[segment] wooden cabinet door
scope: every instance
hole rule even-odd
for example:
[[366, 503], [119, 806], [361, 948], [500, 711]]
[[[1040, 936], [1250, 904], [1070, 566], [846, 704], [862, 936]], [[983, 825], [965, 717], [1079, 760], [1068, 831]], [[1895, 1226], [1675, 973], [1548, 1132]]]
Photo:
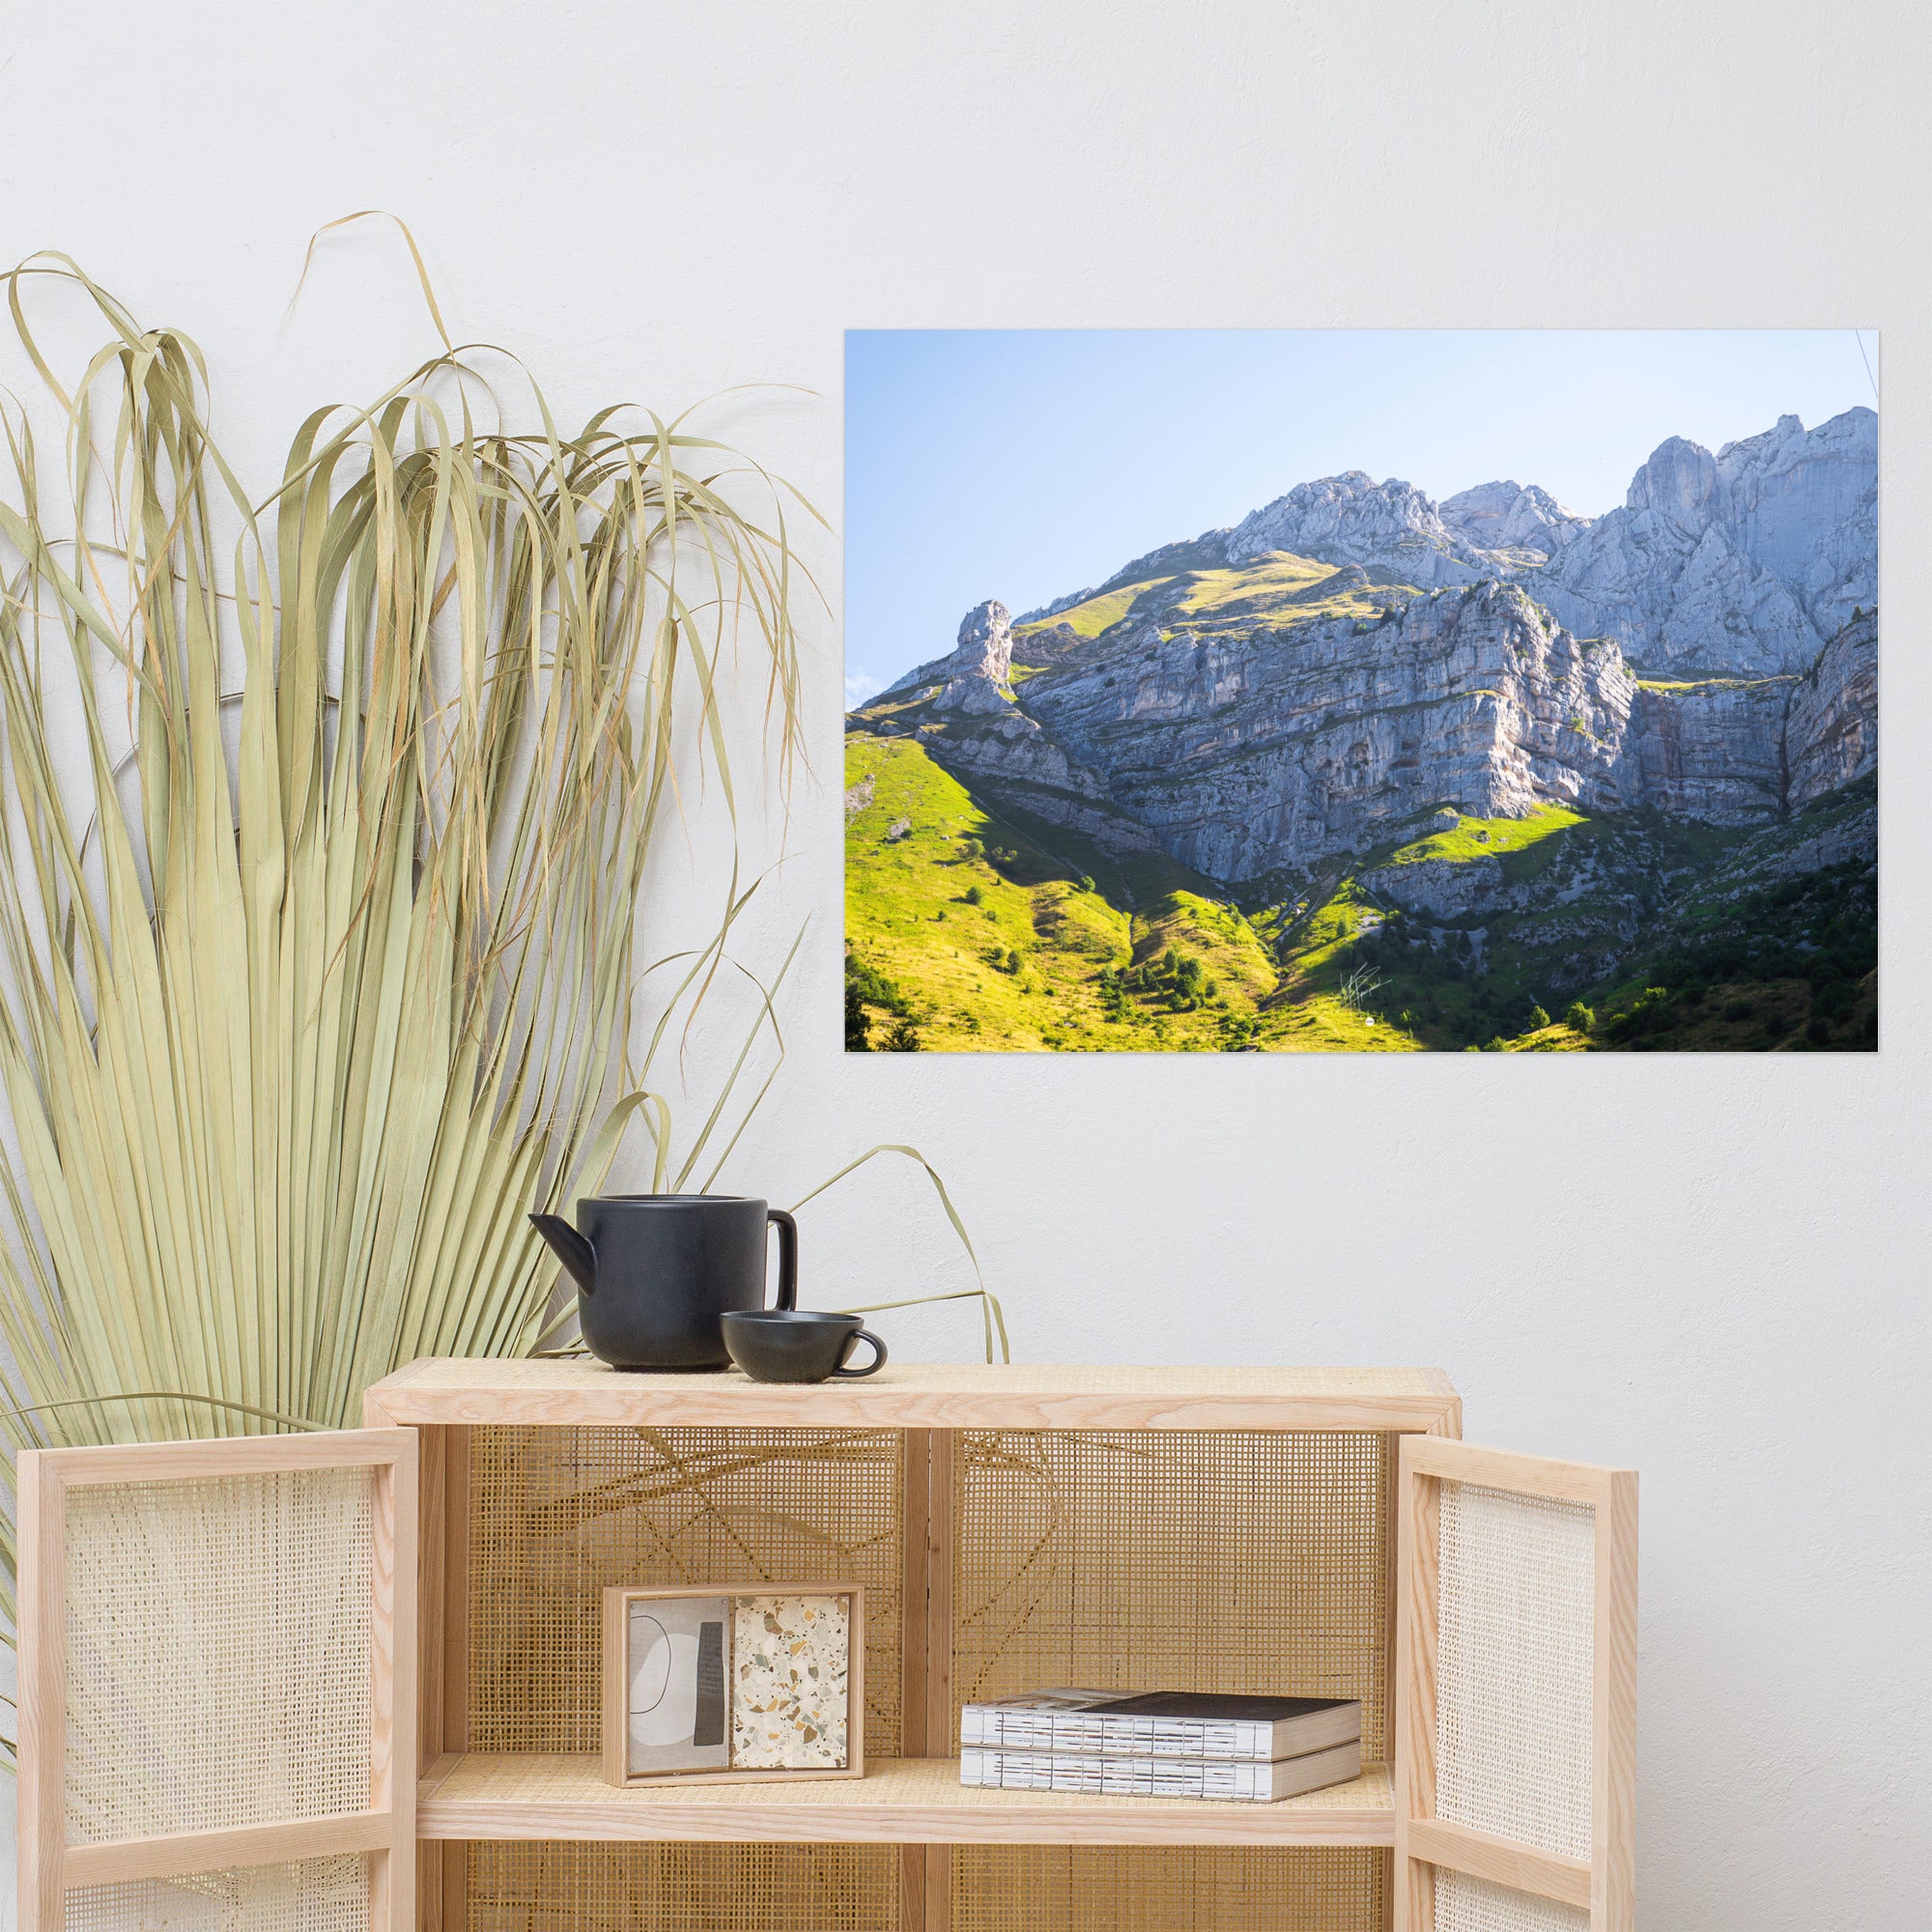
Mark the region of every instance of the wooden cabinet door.
[[411, 1429], [377, 1430], [24, 1452], [19, 1459], [19, 1877], [22, 1932], [409, 1932], [414, 1921], [416, 1436]]
[[1405, 1435], [1400, 1452], [1395, 1895], [1396, 1932], [1634, 1932], [1634, 1867], [1636, 1568], [1636, 1474], [1540, 1459], [1429, 1436]]

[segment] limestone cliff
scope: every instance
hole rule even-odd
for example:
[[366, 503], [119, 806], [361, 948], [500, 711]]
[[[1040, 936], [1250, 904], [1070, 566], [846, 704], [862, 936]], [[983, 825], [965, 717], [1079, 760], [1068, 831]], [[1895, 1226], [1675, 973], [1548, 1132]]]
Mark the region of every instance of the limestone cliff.
[[[1094, 591], [1055, 600], [1017, 624], [991, 599], [966, 613], [952, 650], [919, 667], [856, 715], [860, 729], [908, 737], [979, 789], [1116, 853], [1157, 848], [1212, 879], [1237, 885], [1392, 843], [1437, 810], [1509, 819], [1558, 804], [1594, 816], [1646, 810], [1728, 828], [1769, 824], [1870, 773], [1876, 762], [1876, 416], [1856, 409], [1807, 432], [1795, 416], [1716, 454], [1672, 437], [1636, 470], [1623, 506], [1594, 520], [1574, 515], [1539, 487], [1497, 480], [1435, 502], [1408, 483], [1350, 471], [1300, 485], [1234, 525], [1138, 557]], [[1501, 889], [1478, 865], [1454, 889], [1463, 895]], [[1411, 895], [1435, 890], [1412, 867], [1401, 883]]]
[[1877, 612], [1859, 611], [1826, 647], [1810, 670], [1792, 690], [1784, 729], [1784, 758], [1787, 774], [1786, 800], [1794, 808], [1850, 783], [1876, 770], [1878, 751], [1877, 723]]
[[[960, 646], [875, 702], [864, 722], [886, 735], [916, 735], [929, 754], [992, 796], [1117, 852], [1156, 847], [1210, 877], [1234, 883], [1374, 848], [1445, 808], [1479, 818], [1520, 817], [1552, 803], [1595, 814], [1649, 809], [1722, 826], [1764, 823], [1870, 769], [1875, 757], [1875, 618], [1862, 614], [1800, 676], [1640, 685], [1612, 641], [1577, 639], [1513, 582], [1487, 582], [1378, 608], [1359, 569], [1344, 569], [1317, 582], [1349, 614], [1324, 615], [1306, 590], [1284, 593], [1264, 617], [1225, 595], [1211, 610], [1243, 613], [1211, 627], [1188, 603], [1194, 579], [1174, 582], [1149, 606], [1093, 640], [1049, 623], [1013, 641], [997, 605], [969, 612]], [[1016, 652], [1033, 669], [1017, 690], [1009, 682]]]
[[1784, 416], [1773, 430], [1712, 454], [1680, 437], [1667, 440], [1635, 473], [1623, 507], [1608, 512], [1523, 577], [1532, 593], [1574, 630], [1609, 637], [1657, 675], [1758, 675], [1804, 671], [1857, 609], [1876, 602], [1876, 415], [1857, 408], [1807, 432], [1796, 416]]

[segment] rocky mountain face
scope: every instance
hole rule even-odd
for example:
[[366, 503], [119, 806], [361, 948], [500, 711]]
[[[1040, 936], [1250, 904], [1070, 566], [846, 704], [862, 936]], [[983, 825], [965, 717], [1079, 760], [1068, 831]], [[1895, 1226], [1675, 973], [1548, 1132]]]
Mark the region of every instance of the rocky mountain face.
[[1784, 723], [1783, 751], [1786, 802], [1790, 807], [1811, 802], [1877, 771], [1877, 721], [1878, 627], [1875, 611], [1861, 611], [1830, 642], [1808, 673], [1792, 690]]
[[999, 714], [1012, 703], [1008, 685], [1012, 652], [1011, 620], [1005, 606], [991, 599], [969, 611], [961, 623], [954, 649], [946, 656], [920, 667], [893, 684], [882, 697], [914, 686], [937, 686], [927, 700], [934, 711]]
[[1529, 551], [1546, 559], [1589, 526], [1590, 519], [1566, 511], [1546, 490], [1509, 480], [1480, 485], [1444, 499], [1438, 511], [1444, 526], [1478, 549], [1488, 552]]
[[1378, 484], [1359, 470], [1302, 484], [1248, 517], [1226, 534], [1222, 550], [1227, 563], [1236, 565], [1276, 550], [1338, 564], [1351, 563], [1391, 573], [1393, 580], [1422, 588], [1469, 583], [1506, 574], [1508, 565], [1447, 526], [1429, 497], [1410, 484], [1392, 478]]
[[[1809, 431], [1791, 414], [1762, 434], [1711, 452], [1682, 438], [1666, 439], [1634, 474], [1624, 506], [1594, 519], [1572, 514], [1541, 487], [1494, 480], [1435, 502], [1410, 483], [1353, 470], [1301, 484], [1234, 526], [1153, 551], [1118, 571], [1099, 590], [1172, 572], [1239, 565], [1271, 551], [1367, 568], [1378, 582], [1427, 588], [1517, 578], [1578, 637], [1609, 637], [1652, 675], [1756, 675], [1804, 671], [1854, 611], [1876, 604], [1877, 416], [1857, 407]], [[1021, 623], [1059, 614], [1096, 593], [1088, 589], [1029, 613]]]
[[1807, 671], [1826, 642], [1861, 609], [1876, 603], [1876, 414], [1856, 408], [1807, 433], [1796, 416], [1784, 416], [1771, 432], [1724, 447], [1717, 456], [1675, 437], [1657, 449], [1632, 481], [1625, 506], [1597, 519], [1523, 578], [1533, 594], [1572, 629], [1612, 638], [1655, 675], [1750, 675]]
[[1375, 617], [1325, 616], [1281, 630], [1263, 625], [1208, 635], [1150, 618], [1084, 642], [1066, 626], [1045, 631], [1044, 666], [1012, 690], [1007, 612], [981, 605], [961, 631], [974, 641], [906, 681], [872, 728], [917, 734], [929, 753], [994, 795], [1118, 852], [1154, 846], [1210, 877], [1234, 883], [1373, 847], [1445, 806], [1479, 818], [1519, 817], [1554, 803], [1593, 814], [1650, 809], [1727, 826], [1766, 821], [1870, 769], [1875, 759], [1876, 622], [1869, 614], [1847, 628], [1804, 676], [1657, 687], [1638, 684], [1614, 642], [1580, 639], [1550, 619], [1517, 583], [1489, 582], [1383, 607]]
[[1288, 633], [1208, 638], [1147, 627], [1113, 651], [1068, 662], [1024, 686], [1028, 712], [1166, 850], [1208, 876], [1233, 881], [1375, 843], [1397, 825], [1451, 801], [1481, 816], [1510, 816], [1552, 797], [1605, 810], [1625, 804], [1617, 768], [1635, 690], [1614, 649], [1589, 649], [1541, 618], [1520, 589], [1493, 584], [1423, 600], [1371, 624], [1350, 616], [1316, 621]]
[[[907, 674], [856, 717], [861, 729], [917, 737], [929, 755], [992, 795], [1113, 852], [1159, 850], [1229, 885], [1372, 850], [1445, 808], [1479, 818], [1517, 818], [1556, 804], [1595, 816], [1647, 810], [1728, 828], [1771, 823], [1871, 772], [1876, 760], [1876, 416], [1856, 409], [1807, 433], [1795, 417], [1714, 456], [1684, 439], [1667, 440], [1635, 473], [1625, 506], [1593, 520], [1574, 516], [1535, 485], [1486, 483], [1436, 504], [1409, 484], [1354, 471], [1298, 486], [1232, 527], [1149, 553], [1098, 587], [1015, 621], [997, 601], [968, 611], [952, 650]], [[1127, 589], [1126, 609], [1094, 636], [1064, 618], [1095, 596]]]

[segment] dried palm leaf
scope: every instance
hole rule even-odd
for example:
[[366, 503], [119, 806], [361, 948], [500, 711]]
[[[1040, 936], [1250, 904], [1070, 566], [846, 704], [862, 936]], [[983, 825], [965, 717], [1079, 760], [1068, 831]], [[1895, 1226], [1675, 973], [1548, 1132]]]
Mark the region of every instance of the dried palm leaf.
[[[735, 818], [724, 676], [763, 686], [765, 773], [784, 787], [802, 744], [786, 490], [680, 420], [606, 410], [566, 435], [530, 384], [534, 435], [504, 432], [477, 353], [451, 345], [366, 410], [318, 410], [297, 434], [279, 489], [255, 503], [211, 439], [207, 367], [188, 337], [146, 328], [65, 257], [41, 256], [5, 278], [13, 325], [65, 428], [57, 466], [45, 466], [27, 412], [1, 411], [14, 486], [0, 507], [0, 1073], [18, 1154], [0, 1165], [8, 1228], [0, 1252], [1, 1424], [12, 1446], [355, 1423], [365, 1385], [416, 1355], [526, 1353], [543, 1343], [555, 1268], [524, 1215], [598, 1186], [635, 1112], [655, 1136], [657, 1185], [716, 1176], [782, 1052], [770, 987], [758, 986], [756, 1022], [691, 1145], [672, 1157], [669, 1107], [628, 1058], [647, 864], [680, 815], [680, 756]], [[28, 320], [28, 292], [44, 276], [85, 292], [109, 338], [71, 389], [58, 381]], [[730, 962], [730, 936], [753, 893], [733, 882], [712, 940], [667, 962], [679, 980], [649, 1045], [655, 1056]], [[0, 1553], [11, 1627], [14, 1547], [9, 1520]], [[81, 747], [80, 772], [55, 761], [60, 744]]]

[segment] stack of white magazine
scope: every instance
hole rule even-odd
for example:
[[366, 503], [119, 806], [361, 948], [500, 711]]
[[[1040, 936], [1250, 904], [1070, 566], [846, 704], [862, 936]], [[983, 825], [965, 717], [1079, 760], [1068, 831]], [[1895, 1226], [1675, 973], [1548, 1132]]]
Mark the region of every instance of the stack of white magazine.
[[1161, 1692], [1133, 1695], [1083, 1689], [1057, 1689], [963, 1706], [961, 1782], [971, 1786], [1108, 1795], [1142, 1795], [1267, 1803], [1351, 1779], [1360, 1773], [1361, 1706], [1357, 1700]]

